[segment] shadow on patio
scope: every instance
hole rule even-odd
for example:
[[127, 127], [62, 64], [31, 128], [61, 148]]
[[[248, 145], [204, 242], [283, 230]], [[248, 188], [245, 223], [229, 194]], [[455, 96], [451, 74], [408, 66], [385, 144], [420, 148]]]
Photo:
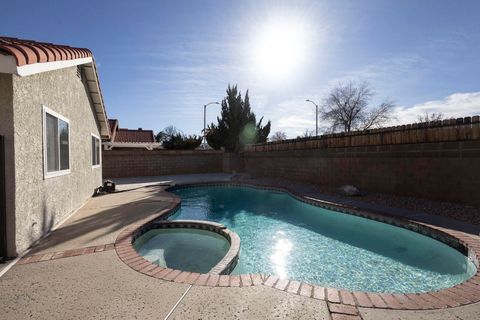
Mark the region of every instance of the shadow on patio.
[[127, 192], [114, 193], [90, 199], [86, 204], [63, 224], [33, 247], [30, 254], [34, 254], [67, 250], [84, 247], [105, 244], [114, 242], [119, 232], [128, 225], [146, 218], [154, 218], [159, 212], [172, 206], [174, 201], [174, 197], [163, 191], [162, 187], [154, 186], [150, 186]]

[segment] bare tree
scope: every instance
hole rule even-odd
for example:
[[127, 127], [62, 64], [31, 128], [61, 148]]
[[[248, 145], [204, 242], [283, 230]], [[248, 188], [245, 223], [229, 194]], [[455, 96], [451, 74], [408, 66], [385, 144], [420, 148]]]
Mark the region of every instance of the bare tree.
[[297, 140], [299, 138], [307, 138], [315, 136], [315, 132], [313, 130], [305, 129], [304, 133], [300, 136], [297, 136]]
[[180, 133], [182, 132], [175, 127], [176, 126], [171, 125], [169, 126], [168, 126], [163, 130], [167, 136], [172, 136], [178, 134], [176, 133]]
[[434, 113], [429, 113], [426, 111], [423, 115], [419, 115], [417, 118], [419, 122], [425, 122], [429, 123], [430, 122], [439, 121], [444, 119], [444, 115], [440, 112], [437, 113], [433, 112]]
[[394, 104], [390, 101], [386, 101], [382, 103], [377, 107], [369, 107], [369, 103], [374, 94], [367, 83], [355, 83], [351, 81], [346, 84], [338, 84], [328, 95], [323, 105], [322, 115], [323, 119], [330, 123], [332, 131], [336, 131], [341, 130], [348, 133], [352, 130], [365, 130], [371, 128], [379, 127], [393, 118], [393, 108]]
[[270, 141], [279, 141], [286, 140], [287, 138], [287, 136], [285, 132], [281, 131], [277, 131], [270, 137]]
[[169, 126], [168, 126], [162, 131], [158, 132], [155, 138], [157, 142], [162, 142], [177, 134], [178, 133], [182, 133], [182, 132], [178, 130], [175, 126], [171, 125]]

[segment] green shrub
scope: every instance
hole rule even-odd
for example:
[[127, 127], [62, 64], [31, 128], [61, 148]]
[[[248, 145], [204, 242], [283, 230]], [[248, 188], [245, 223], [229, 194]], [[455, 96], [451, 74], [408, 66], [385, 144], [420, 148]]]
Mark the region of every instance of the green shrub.
[[226, 91], [227, 95], [222, 101], [221, 106], [222, 108], [220, 117], [217, 117], [217, 124], [212, 123], [208, 127], [206, 137], [208, 144], [215, 149], [225, 148], [227, 152], [239, 152], [248, 144], [266, 142], [269, 134], [271, 125], [269, 120], [266, 125], [262, 125], [263, 117], [257, 122], [255, 113], [251, 110], [248, 91], [243, 98], [236, 85], [232, 86], [229, 85]]
[[162, 144], [165, 149], [170, 150], [193, 150], [200, 146], [203, 137], [199, 137], [195, 135], [185, 135], [181, 133], [177, 133], [170, 136], [165, 140], [164, 140]]

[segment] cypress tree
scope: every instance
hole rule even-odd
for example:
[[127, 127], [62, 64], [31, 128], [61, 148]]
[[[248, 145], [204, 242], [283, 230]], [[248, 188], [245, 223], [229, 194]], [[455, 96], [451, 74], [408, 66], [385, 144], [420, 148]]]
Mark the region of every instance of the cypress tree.
[[236, 85], [232, 86], [229, 85], [226, 91], [227, 95], [222, 101], [221, 106], [221, 116], [217, 118], [217, 124], [212, 123], [208, 127], [206, 137], [208, 144], [215, 149], [225, 148], [226, 151], [237, 153], [243, 149], [246, 144], [259, 143], [266, 142], [270, 131], [271, 124], [270, 120], [266, 125], [262, 126], [263, 116], [257, 123], [255, 114], [251, 110], [248, 91], [246, 92], [244, 100]]

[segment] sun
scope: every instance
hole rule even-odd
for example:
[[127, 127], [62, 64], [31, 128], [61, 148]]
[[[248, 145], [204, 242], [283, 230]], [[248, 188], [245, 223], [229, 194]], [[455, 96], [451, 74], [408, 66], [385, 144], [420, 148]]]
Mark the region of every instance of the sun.
[[254, 40], [252, 53], [253, 59], [253, 69], [255, 73], [262, 78], [278, 82], [288, 81], [292, 77], [296, 76], [306, 65], [308, 59], [309, 39], [309, 30], [307, 26], [302, 20], [285, 17], [279, 18], [271, 19], [260, 26]]

